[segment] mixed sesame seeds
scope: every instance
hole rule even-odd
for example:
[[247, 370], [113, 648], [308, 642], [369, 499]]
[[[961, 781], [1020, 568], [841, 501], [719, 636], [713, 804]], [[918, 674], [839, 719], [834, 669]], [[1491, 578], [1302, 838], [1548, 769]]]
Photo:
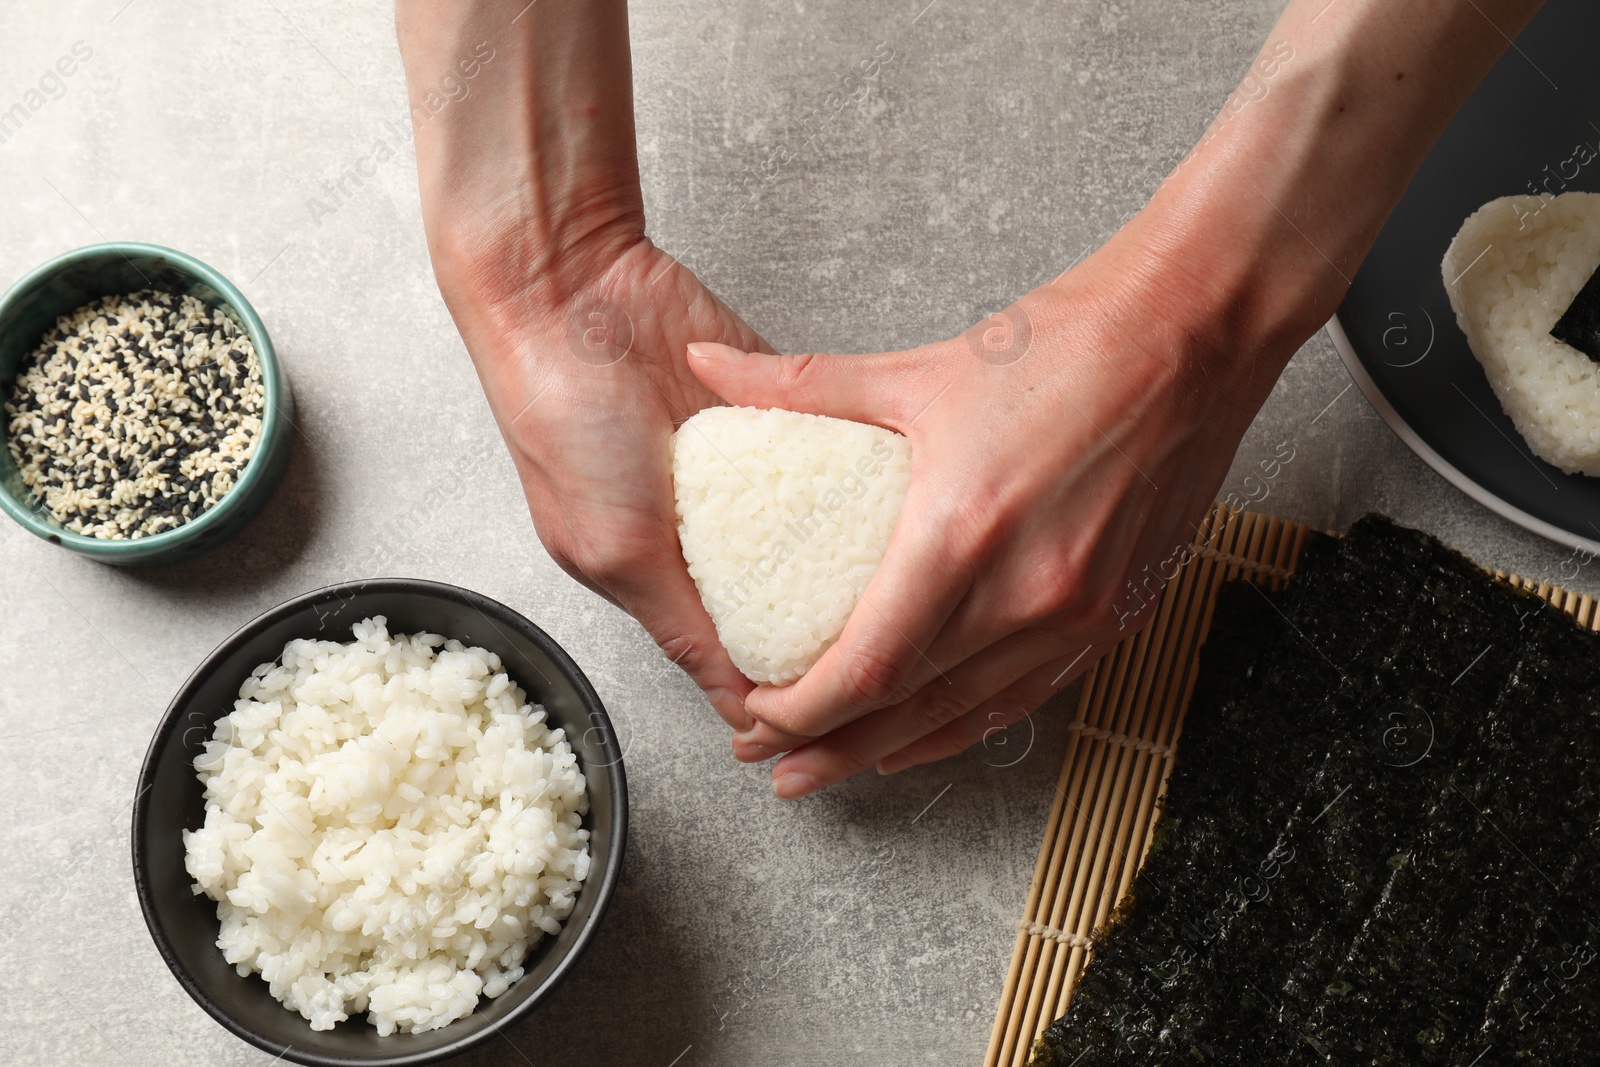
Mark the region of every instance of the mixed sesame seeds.
[[133, 539], [176, 528], [206, 512], [231, 489], [256, 449], [265, 397], [259, 362], [249, 337], [230, 317], [191, 296], [146, 290], [98, 299], [61, 318], [20, 367], [5, 404], [9, 446], [24, 483], [67, 530], [104, 539]]

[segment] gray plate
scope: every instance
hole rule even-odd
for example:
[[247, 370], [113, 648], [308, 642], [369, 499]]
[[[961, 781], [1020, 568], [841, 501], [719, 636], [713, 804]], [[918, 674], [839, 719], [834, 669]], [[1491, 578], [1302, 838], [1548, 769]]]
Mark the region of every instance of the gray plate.
[[1456, 322], [1444, 289], [1439, 264], [1465, 217], [1496, 196], [1537, 192], [1546, 181], [1550, 192], [1600, 191], [1600, 158], [1579, 167], [1573, 160], [1578, 144], [1600, 157], [1600, 7], [1587, 0], [1552, 0], [1502, 59], [1434, 147], [1383, 230], [1328, 330], [1352, 375], [1375, 408], [1402, 439], [1439, 473], [1491, 510], [1554, 541], [1600, 553], [1600, 479], [1564, 473], [1533, 455], [1501, 408]]

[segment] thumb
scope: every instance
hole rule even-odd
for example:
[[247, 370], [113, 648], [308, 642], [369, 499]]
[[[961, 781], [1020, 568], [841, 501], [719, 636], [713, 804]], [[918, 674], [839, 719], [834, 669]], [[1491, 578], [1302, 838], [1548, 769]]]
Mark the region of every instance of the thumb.
[[719, 397], [736, 406], [783, 409], [880, 425], [900, 431], [916, 413], [908, 410], [919, 391], [915, 384], [928, 374], [930, 360], [914, 351], [863, 355], [777, 355], [745, 352], [722, 344], [699, 342], [688, 345], [689, 366], [700, 381]]

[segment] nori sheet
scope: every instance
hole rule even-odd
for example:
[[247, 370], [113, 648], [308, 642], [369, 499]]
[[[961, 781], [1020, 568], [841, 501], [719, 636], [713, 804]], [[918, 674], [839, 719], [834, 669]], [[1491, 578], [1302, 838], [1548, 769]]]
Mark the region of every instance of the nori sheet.
[[1288, 590], [1274, 594], [1240, 581], [1222, 590], [1153, 844], [1133, 889], [1097, 937], [1095, 953], [1067, 1012], [1034, 1045], [1030, 1067], [1187, 1064], [1578, 1064], [1600, 1059], [1600, 916], [1592, 890], [1600, 858], [1600, 638], [1539, 598], [1512, 588], [1426, 535], [1369, 515], [1341, 538], [1314, 537]]
[[1593, 361], [1600, 362], [1600, 268], [1597, 268], [1550, 331], [1551, 336], [1586, 354]]

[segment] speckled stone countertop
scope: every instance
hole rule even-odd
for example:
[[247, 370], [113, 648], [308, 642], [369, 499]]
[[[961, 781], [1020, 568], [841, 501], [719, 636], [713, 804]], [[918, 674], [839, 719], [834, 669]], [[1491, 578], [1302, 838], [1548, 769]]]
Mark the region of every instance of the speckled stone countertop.
[[[172, 4], [161, 0], [64, 0], [0, 8], [0, 284], [58, 252], [104, 239], [154, 240], [199, 255], [238, 282], [267, 322], [297, 396], [299, 432], [289, 473], [267, 513], [224, 550], [177, 569], [111, 570], [0, 526], [0, 998], [10, 1013], [0, 1052], [6, 1064], [264, 1065], [271, 1059], [230, 1036], [186, 997], [160, 960], [137, 913], [126, 849], [133, 781], [156, 718], [188, 671], [223, 637], [258, 612], [303, 590], [380, 570], [459, 583], [505, 601], [548, 629], [589, 672], [625, 738], [635, 820], [623, 886], [596, 944], [545, 1010], [460, 1063], [709, 1065], [974, 1064], [984, 1049], [1067, 734], [1059, 706], [963, 758], [887, 780], [867, 776], [796, 805], [773, 800], [764, 771], [732, 762], [723, 726], [631, 620], [569, 580], [542, 552], [474, 375], [428, 270], [390, 5]], [[668, 0], [633, 11], [639, 136], [651, 231], [781, 349], [869, 351], [953, 335], [1102, 242], [1206, 125], [1276, 18], [1276, 0], [992, 2], [965, 0]], [[1256, 507], [1333, 529], [1373, 508], [1432, 531], [1486, 563], [1552, 579], [1570, 554], [1489, 514], [1424, 467], [1376, 417], [1320, 334], [1297, 355], [1238, 452], [1230, 490], [1288, 442], [1294, 451]], [[800, 122], [880, 43], [893, 51], [864, 100], [820, 122]], [[782, 144], [798, 149], [752, 200], [741, 176]], [[93, 53], [65, 79], [49, 72], [79, 44]], [[1569, 585], [1600, 590], [1586, 571]]]

